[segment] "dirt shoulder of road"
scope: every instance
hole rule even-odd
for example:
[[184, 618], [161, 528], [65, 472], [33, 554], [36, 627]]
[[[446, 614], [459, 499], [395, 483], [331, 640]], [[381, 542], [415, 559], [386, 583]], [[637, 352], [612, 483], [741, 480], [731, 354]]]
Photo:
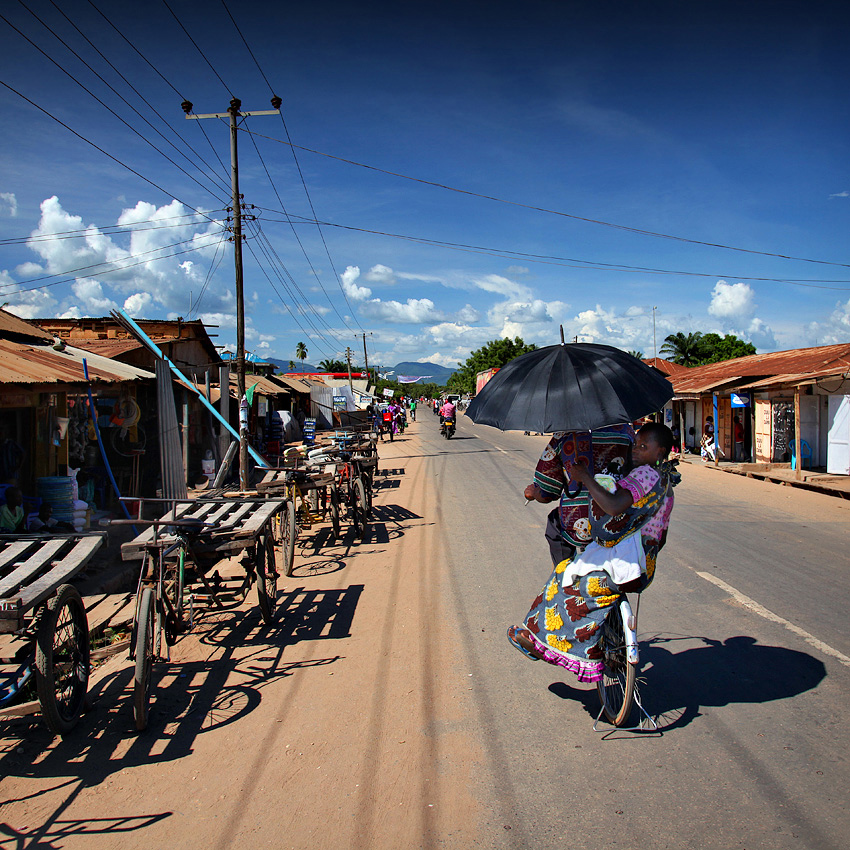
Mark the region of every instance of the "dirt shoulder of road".
[[219, 848], [244, 847], [305, 848], [316, 844], [353, 848], [398, 847], [468, 847], [475, 842], [481, 811], [473, 791], [476, 768], [482, 759], [477, 730], [471, 727], [469, 672], [451, 652], [450, 613], [444, 610], [444, 576], [434, 524], [435, 492], [414, 424], [400, 440], [379, 444], [381, 457], [372, 524], [363, 542], [347, 532], [342, 541], [330, 546], [325, 527], [305, 534], [297, 550], [294, 576], [283, 579], [276, 625], [261, 625], [254, 592], [238, 610], [206, 614], [173, 649], [171, 662], [154, 666], [156, 696], [149, 730], [139, 735], [132, 730], [131, 697], [132, 668], [125, 654], [111, 659], [99, 670], [92, 691], [94, 706], [67, 739], [53, 739], [37, 719], [24, 719], [0, 726], [0, 845], [102, 848], [163, 846]]

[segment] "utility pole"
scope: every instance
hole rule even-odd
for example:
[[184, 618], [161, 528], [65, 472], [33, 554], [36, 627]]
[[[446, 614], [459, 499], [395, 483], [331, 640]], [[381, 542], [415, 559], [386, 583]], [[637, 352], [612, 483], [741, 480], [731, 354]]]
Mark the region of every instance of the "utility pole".
[[654, 358], [657, 359], [656, 331], [656, 316], [657, 306], [652, 306], [653, 326], [653, 338], [654, 354]]
[[[367, 334], [365, 331], [362, 335], [363, 339], [364, 358], [365, 364], [365, 368], [367, 375], [367, 382], [369, 377], [368, 352], [367, 354], [366, 339]], [[367, 335], [372, 335], [371, 332]], [[359, 338], [360, 334], [357, 335]]]
[[[245, 340], [242, 243], [242, 201], [239, 191], [238, 160], [237, 118], [255, 116], [280, 114], [281, 98], [275, 95], [271, 100], [273, 110], [241, 112], [241, 100], [234, 97], [225, 113], [197, 114], [193, 113], [193, 104], [185, 100], [181, 105], [188, 119], [229, 118], [231, 162], [231, 180], [233, 215], [233, 231], [237, 312], [237, 383], [239, 402], [239, 462], [240, 490], [244, 492], [248, 489], [248, 409], [245, 382]], [[222, 393], [230, 389], [221, 388]]]
[[353, 394], [352, 376], [351, 371], [351, 363], [352, 351], [350, 347], [346, 347], [346, 354], [348, 369], [348, 373], [349, 387]]

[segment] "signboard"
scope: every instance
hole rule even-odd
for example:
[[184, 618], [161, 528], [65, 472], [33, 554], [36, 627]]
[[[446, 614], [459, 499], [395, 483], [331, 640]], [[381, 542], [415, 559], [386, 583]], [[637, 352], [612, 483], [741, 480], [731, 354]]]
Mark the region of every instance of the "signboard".
[[315, 434], [316, 418], [306, 418], [303, 427], [303, 434], [304, 442], [308, 444], [313, 444], [315, 440]]
[[347, 404], [347, 400], [345, 396], [333, 395], [333, 406], [335, 410], [346, 410]]
[[751, 406], [751, 397], [750, 393], [737, 393], [733, 392], [731, 395], [731, 408], [743, 408]]
[[388, 397], [392, 397], [394, 394], [394, 390], [390, 388], [384, 388], [382, 392], [383, 396]]

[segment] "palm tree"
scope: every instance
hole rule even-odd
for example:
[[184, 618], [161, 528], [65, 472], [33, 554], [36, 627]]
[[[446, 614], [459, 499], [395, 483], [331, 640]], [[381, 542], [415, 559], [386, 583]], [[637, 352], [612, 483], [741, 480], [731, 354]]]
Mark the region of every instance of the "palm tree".
[[308, 350], [304, 342], [298, 341], [296, 348], [296, 356], [301, 362], [303, 372], [303, 363], [307, 356]]
[[666, 337], [659, 353], [663, 355], [670, 355], [668, 359], [675, 363], [687, 366], [697, 365], [701, 358], [701, 344], [702, 334], [698, 332], [685, 334], [678, 332]]
[[643, 352], [634, 350], [629, 350], [627, 353], [640, 360], [644, 359], [644, 355]]
[[326, 372], [335, 373], [347, 371], [347, 365], [341, 361], [328, 358], [320, 361], [319, 365], [322, 370]]

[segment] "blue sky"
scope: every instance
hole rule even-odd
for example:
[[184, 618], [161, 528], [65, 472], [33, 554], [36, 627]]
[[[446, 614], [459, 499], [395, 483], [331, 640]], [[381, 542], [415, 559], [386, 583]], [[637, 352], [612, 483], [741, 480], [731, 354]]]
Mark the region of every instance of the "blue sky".
[[[368, 346], [370, 364], [418, 360], [452, 366], [489, 340], [510, 335], [545, 346], [565, 335], [651, 354], [672, 331], [736, 333], [764, 351], [850, 341], [850, 112], [846, 6], [837, 3], [499, 2], [294, 4], [226, 1], [64, 2], [4, 3], [0, 25], [0, 106], [4, 113], [0, 159], [0, 300], [21, 316], [102, 316], [121, 306], [136, 318], [201, 317], [231, 349], [235, 340], [233, 251], [224, 237], [229, 196], [229, 133], [223, 121], [187, 121], [179, 103], [190, 99], [196, 113], [224, 112], [234, 94], [245, 111], [269, 109], [270, 85], [283, 100], [282, 116], [247, 118], [239, 135], [241, 191], [257, 219], [245, 228], [246, 348], [260, 355], [293, 360], [297, 341], [305, 341], [310, 363]], [[93, 68], [170, 141], [157, 134], [89, 69]]]

